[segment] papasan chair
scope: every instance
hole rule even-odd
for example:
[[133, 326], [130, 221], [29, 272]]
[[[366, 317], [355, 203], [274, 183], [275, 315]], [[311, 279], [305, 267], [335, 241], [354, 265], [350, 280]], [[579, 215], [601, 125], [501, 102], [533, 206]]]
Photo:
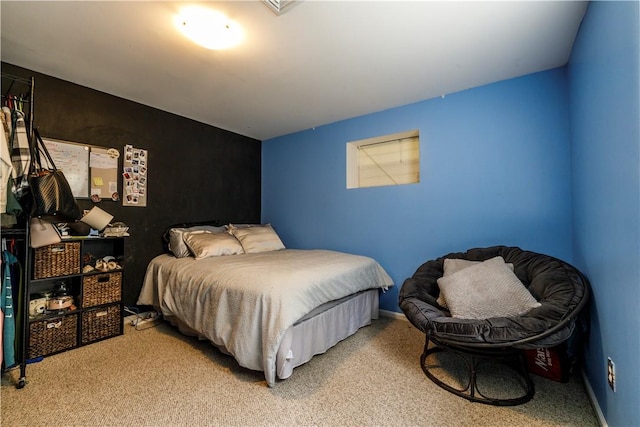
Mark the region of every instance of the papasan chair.
[[[423, 371], [437, 385], [470, 401], [496, 405], [518, 405], [531, 400], [535, 393], [534, 383], [529, 376], [524, 349], [548, 348], [579, 342], [576, 336], [583, 334], [587, 322], [578, 315], [587, 303], [590, 293], [589, 282], [580, 271], [562, 260], [516, 247], [496, 246], [469, 250], [463, 253], [454, 253], [423, 263], [411, 278], [405, 280], [399, 292], [399, 305], [410, 322], [426, 335], [424, 350], [420, 360]], [[519, 378], [523, 393], [513, 397], [511, 392], [507, 398], [500, 393], [498, 397], [487, 396], [478, 388], [477, 377], [479, 370], [485, 362], [508, 366], [515, 372], [508, 371], [509, 377]], [[432, 372], [433, 365], [429, 362], [436, 353], [464, 360], [462, 366], [466, 368], [461, 385], [453, 386]]]

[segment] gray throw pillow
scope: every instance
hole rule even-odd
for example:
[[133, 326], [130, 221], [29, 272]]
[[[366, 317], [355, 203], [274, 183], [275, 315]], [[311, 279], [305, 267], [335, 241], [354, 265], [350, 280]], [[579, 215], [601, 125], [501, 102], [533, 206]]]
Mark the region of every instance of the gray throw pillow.
[[503, 257], [497, 257], [469, 267], [437, 280], [439, 286], [453, 317], [469, 319], [485, 319], [499, 317], [508, 317], [522, 315], [541, 305], [530, 293], [509, 267], [505, 263]]
[[214, 233], [221, 233], [226, 231], [226, 226], [213, 226], [203, 225], [201, 226], [195, 226], [187, 228], [172, 228], [169, 232], [169, 250], [178, 258], [187, 257], [191, 256], [191, 252], [185, 243], [183, 237], [184, 233], [186, 233], [198, 230], [205, 230]]
[[256, 253], [286, 249], [280, 238], [270, 224], [264, 224], [266, 225], [261, 225], [245, 227], [236, 227], [232, 225], [229, 225], [229, 232], [239, 240], [243, 248], [245, 253]]
[[241, 254], [244, 253], [243, 249], [239, 241], [233, 236], [225, 232], [219, 233], [214, 233], [204, 230], [197, 230], [189, 232], [183, 234], [183, 239], [196, 260], [198, 260], [210, 257]]
[[[444, 261], [444, 277], [454, 274], [459, 271], [469, 267], [475, 265], [482, 263], [482, 261], [472, 261], [463, 259], [453, 258], [446, 258]], [[441, 291], [438, 297], [437, 302], [441, 307], [448, 308], [446, 301], [442, 292]], [[512, 263], [505, 263], [513, 272], [514, 268]]]

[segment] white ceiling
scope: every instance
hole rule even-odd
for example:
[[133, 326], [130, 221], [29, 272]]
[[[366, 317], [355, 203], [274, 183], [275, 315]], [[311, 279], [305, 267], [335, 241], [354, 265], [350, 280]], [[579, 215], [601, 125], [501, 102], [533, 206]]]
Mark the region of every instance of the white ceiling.
[[300, 1], [278, 16], [258, 1], [201, 2], [226, 14], [245, 29], [244, 43], [232, 50], [210, 51], [191, 43], [173, 27], [173, 17], [186, 2], [133, 2], [123, 1], [41, 2], [1, 0], [1, 60], [261, 140], [482, 85], [564, 65], [568, 59], [579, 26], [588, 3], [573, 1], [470, 1]]

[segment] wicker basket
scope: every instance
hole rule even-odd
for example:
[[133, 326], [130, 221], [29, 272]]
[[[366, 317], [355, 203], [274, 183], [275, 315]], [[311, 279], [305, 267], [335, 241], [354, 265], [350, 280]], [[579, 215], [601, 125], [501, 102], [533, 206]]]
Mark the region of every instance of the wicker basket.
[[122, 332], [122, 321], [120, 304], [110, 306], [87, 310], [82, 313], [82, 336], [81, 340], [82, 344], [87, 344], [105, 338], [121, 334]]
[[80, 242], [63, 242], [34, 249], [34, 279], [38, 279], [76, 274], [80, 274]]
[[90, 307], [121, 301], [121, 293], [122, 273], [112, 273], [84, 276], [83, 280], [82, 307]]
[[77, 346], [77, 315], [68, 315], [63, 317], [37, 321], [30, 323], [28, 354], [28, 358], [33, 358], [50, 354], [70, 349]]

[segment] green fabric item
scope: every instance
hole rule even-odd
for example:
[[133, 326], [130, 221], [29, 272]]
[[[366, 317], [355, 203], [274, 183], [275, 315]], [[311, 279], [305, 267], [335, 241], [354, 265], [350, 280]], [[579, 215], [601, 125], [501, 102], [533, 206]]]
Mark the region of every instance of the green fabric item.
[[19, 216], [23, 211], [23, 209], [11, 188], [11, 185], [7, 185], [7, 198], [6, 213], [10, 215]]
[[5, 368], [15, 365], [15, 330], [16, 324], [14, 314], [13, 292], [12, 287], [11, 266], [18, 261], [16, 257], [8, 251], [4, 250], [2, 255], [4, 264], [2, 289], [0, 299], [0, 308], [4, 314], [3, 337], [3, 360]]

